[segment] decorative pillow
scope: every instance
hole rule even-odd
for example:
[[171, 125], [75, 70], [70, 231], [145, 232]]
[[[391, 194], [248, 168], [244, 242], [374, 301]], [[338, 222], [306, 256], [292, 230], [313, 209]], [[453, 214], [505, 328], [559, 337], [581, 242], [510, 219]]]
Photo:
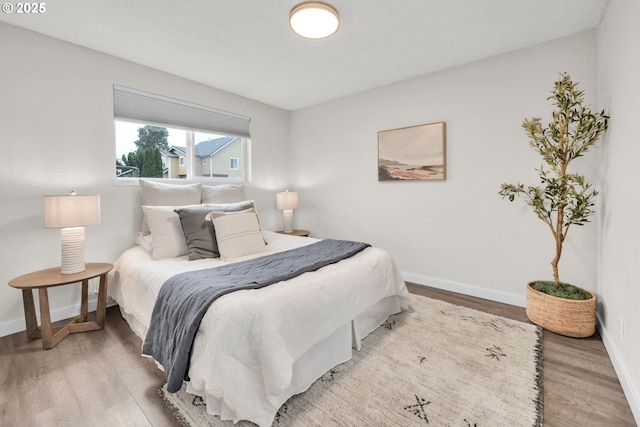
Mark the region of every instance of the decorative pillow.
[[240, 211], [253, 208], [253, 201], [243, 201], [245, 202], [226, 204], [209, 204], [196, 206], [180, 207], [175, 210], [179, 217], [186, 242], [189, 261], [194, 260], [208, 258], [215, 258], [220, 256], [218, 249], [213, 222], [206, 220], [208, 214], [214, 211], [223, 212], [231, 212]]
[[176, 206], [142, 206], [152, 236], [151, 245], [153, 259], [172, 258], [182, 256], [187, 254], [187, 248], [184, 234], [181, 226], [179, 217], [175, 210]]
[[[193, 184], [170, 184], [140, 179], [139, 182], [141, 190], [142, 202], [142, 206], [174, 206], [197, 205], [201, 203], [201, 184], [197, 183]], [[142, 231], [145, 235], [149, 233], [149, 229], [146, 217], [143, 218]]]
[[240, 185], [217, 185], [213, 186], [205, 185], [201, 185], [201, 203], [210, 203], [223, 204], [241, 202], [247, 200], [245, 196], [244, 186]]
[[257, 216], [254, 209], [250, 209], [246, 211], [226, 213], [222, 212], [213, 212], [209, 215], [213, 220], [219, 252], [222, 260], [230, 260], [264, 251], [266, 246], [261, 232]]

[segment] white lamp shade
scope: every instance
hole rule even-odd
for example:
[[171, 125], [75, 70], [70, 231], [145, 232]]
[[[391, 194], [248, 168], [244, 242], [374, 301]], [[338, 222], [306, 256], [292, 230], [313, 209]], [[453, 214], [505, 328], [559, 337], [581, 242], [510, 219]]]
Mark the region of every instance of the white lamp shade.
[[98, 224], [100, 223], [100, 195], [83, 196], [75, 195], [63, 195], [61, 196], [44, 196], [43, 206], [44, 228], [57, 228], [74, 227]]
[[277, 209], [282, 210], [292, 210], [298, 208], [298, 192], [292, 192], [286, 191], [284, 192], [280, 192], [276, 194]]
[[335, 33], [338, 29], [340, 24], [339, 15], [335, 8], [325, 3], [312, 1], [299, 4], [290, 11], [289, 23], [292, 30], [297, 34], [303, 37], [311, 39], [320, 39], [328, 37]]

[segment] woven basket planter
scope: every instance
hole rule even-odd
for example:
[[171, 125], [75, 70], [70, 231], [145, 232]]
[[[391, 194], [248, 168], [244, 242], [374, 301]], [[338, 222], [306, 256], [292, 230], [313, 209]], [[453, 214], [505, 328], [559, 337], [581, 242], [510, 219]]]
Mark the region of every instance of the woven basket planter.
[[588, 300], [573, 300], [557, 297], [540, 292], [532, 288], [530, 283], [527, 287], [527, 300], [526, 313], [528, 318], [534, 323], [549, 331], [571, 337], [580, 338], [589, 337], [595, 333], [596, 323], [596, 300], [595, 295], [591, 294], [592, 298]]

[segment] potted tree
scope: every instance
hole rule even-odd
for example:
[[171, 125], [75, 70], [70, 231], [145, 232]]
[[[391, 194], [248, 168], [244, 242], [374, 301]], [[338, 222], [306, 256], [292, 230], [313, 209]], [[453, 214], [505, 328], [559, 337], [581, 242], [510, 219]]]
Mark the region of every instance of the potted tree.
[[596, 300], [593, 294], [583, 289], [560, 281], [558, 267], [566, 237], [572, 225], [583, 226], [594, 212], [594, 199], [597, 193], [582, 175], [569, 172], [568, 167], [573, 160], [582, 156], [595, 144], [608, 127], [608, 117], [604, 112], [594, 113], [584, 105], [584, 93], [567, 73], [562, 73], [556, 82], [549, 98], [554, 106], [552, 121], [544, 128], [540, 118], [525, 119], [522, 125], [529, 139], [529, 145], [541, 155], [546, 167], [536, 168], [540, 181], [540, 186], [526, 186], [522, 184], [502, 184], [499, 194], [510, 201], [514, 201], [516, 197], [522, 197], [526, 203], [547, 226], [553, 236], [555, 245], [555, 255], [551, 262], [553, 273], [553, 281], [535, 281], [528, 284], [526, 314], [530, 320], [548, 330], [571, 337], [589, 337], [595, 332], [595, 314]]

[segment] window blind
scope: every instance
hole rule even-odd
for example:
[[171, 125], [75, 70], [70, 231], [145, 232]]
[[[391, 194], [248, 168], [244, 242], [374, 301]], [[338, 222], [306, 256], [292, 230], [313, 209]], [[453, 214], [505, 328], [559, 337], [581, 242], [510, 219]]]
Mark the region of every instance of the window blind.
[[250, 137], [250, 117], [239, 115], [146, 92], [117, 85], [113, 85], [114, 118], [134, 120], [145, 123], [177, 126], [189, 129], [243, 137]]

